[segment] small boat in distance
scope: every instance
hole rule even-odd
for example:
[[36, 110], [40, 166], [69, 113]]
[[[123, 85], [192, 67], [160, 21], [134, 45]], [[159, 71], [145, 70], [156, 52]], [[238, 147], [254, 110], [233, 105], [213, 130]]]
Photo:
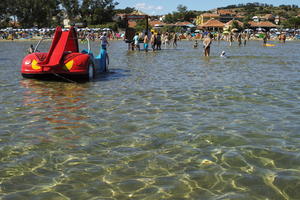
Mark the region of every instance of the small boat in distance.
[[92, 52], [90, 50], [90, 44], [88, 50], [84, 50], [79, 52], [78, 40], [76, 30], [72, 26], [68, 31], [63, 31], [61, 27], [57, 27], [55, 31], [51, 46], [48, 52], [34, 52], [28, 55], [23, 59], [22, 64], [21, 73], [24, 78], [42, 78], [46, 77], [50, 78], [56, 76], [64, 78], [87, 80], [92, 80], [97, 73], [104, 72], [108, 71], [108, 62], [107, 64], [108, 58], [106, 49], [101, 49], [98, 56], [94, 57]]

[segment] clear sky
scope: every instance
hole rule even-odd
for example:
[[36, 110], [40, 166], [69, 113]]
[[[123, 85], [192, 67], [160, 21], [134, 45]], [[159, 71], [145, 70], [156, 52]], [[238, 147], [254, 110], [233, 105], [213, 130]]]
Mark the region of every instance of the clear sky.
[[196, 10], [203, 11], [208, 10], [219, 7], [223, 7], [228, 5], [243, 4], [255, 2], [271, 4], [275, 6], [282, 5], [282, 4], [289, 5], [293, 4], [300, 6], [300, 0], [255, 0], [251, 1], [247, 0], [115, 0], [115, 2], [119, 2], [118, 8], [133, 7], [150, 15], [157, 15], [170, 13], [177, 10], [177, 6], [180, 4], [187, 6], [188, 10]]

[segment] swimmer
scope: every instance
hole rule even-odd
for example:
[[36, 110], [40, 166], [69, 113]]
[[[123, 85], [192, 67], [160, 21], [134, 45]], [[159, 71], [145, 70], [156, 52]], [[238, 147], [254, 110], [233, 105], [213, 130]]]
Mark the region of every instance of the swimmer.
[[196, 39], [195, 42], [193, 46], [195, 48], [199, 47], [198, 46], [198, 41]]
[[223, 58], [227, 58], [226, 52], [224, 51], [222, 51], [221, 55], [219, 56]]
[[31, 44], [29, 48], [27, 50], [28, 55], [29, 54], [34, 53], [34, 46]]

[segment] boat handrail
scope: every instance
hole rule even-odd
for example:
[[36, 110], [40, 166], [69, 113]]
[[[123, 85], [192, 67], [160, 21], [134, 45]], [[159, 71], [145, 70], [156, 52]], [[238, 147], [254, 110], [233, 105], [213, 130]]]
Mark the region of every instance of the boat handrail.
[[37, 50], [39, 46], [42, 41], [42, 40], [47, 39], [52, 39], [48, 37], [42, 37], [39, 41], [35, 47], [33, 52], [37, 52]]
[[91, 50], [90, 42], [89, 38], [90, 34], [89, 33], [86, 37], [86, 38], [88, 45], [88, 54], [90, 54]]

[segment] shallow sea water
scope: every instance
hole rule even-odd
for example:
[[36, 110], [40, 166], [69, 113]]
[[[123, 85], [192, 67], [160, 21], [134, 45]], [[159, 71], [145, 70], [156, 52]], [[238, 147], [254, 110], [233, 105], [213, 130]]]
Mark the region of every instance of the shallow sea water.
[[[184, 41], [179, 43], [177, 49], [170, 48], [157, 52], [128, 52], [126, 44], [121, 41], [111, 42], [109, 53], [111, 62], [109, 74], [98, 76], [94, 81], [86, 83], [74, 83], [23, 79], [20, 74], [21, 61], [30, 42], [0, 42], [0, 128], [0, 199], [123, 199], [170, 199], [174, 200], [191, 199], [222, 200], [227, 199], [256, 199], [275, 200], [300, 198], [300, 77], [299, 42], [275, 43], [276, 47], [262, 47], [259, 41], [250, 41], [246, 47], [230, 46], [225, 42], [213, 43], [210, 59], [202, 57], [202, 49], [192, 49], [193, 42]], [[224, 49], [230, 58], [223, 59], [218, 56]], [[93, 50], [97, 50], [98, 43], [92, 43]], [[45, 43], [42, 49], [48, 50], [49, 43]]]

